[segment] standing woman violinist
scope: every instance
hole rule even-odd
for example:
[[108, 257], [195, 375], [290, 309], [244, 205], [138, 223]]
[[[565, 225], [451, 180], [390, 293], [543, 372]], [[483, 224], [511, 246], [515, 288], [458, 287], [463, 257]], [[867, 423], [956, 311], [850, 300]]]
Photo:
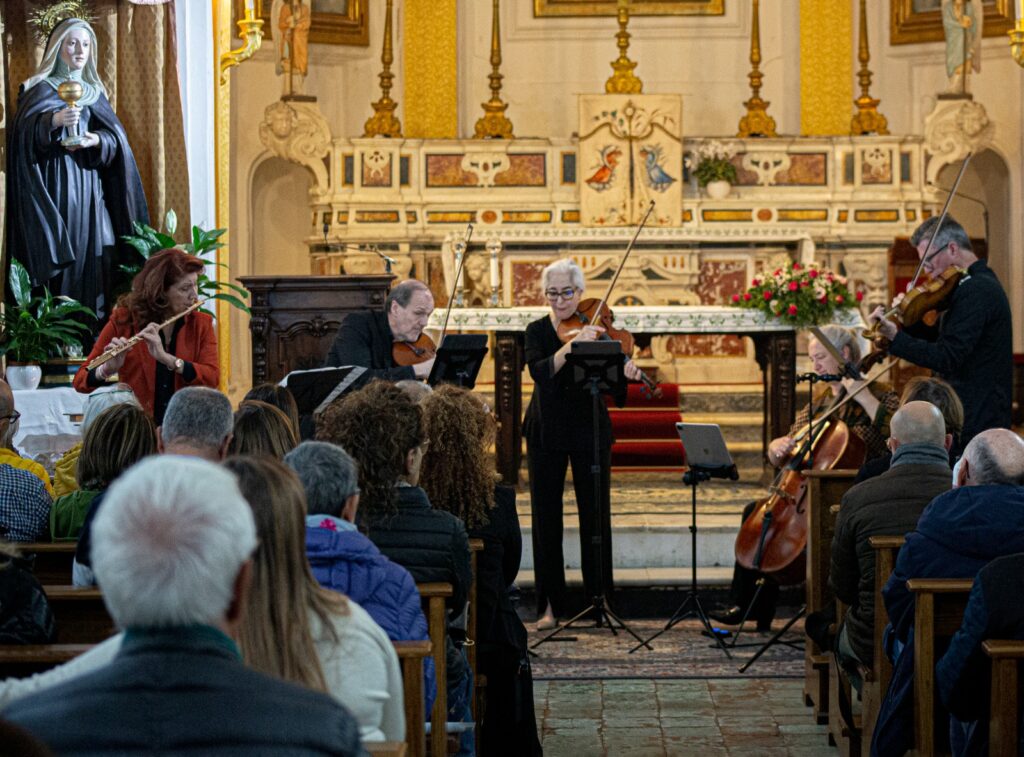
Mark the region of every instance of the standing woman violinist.
[[186, 311], [197, 302], [197, 279], [205, 264], [201, 259], [174, 247], [153, 254], [133, 280], [131, 292], [121, 298], [101, 332], [86, 362], [90, 362], [107, 350], [123, 346], [136, 334], [142, 338], [137, 344], [92, 370], [83, 365], [74, 377], [73, 385], [78, 392], [88, 393], [105, 384], [116, 372], [122, 382], [128, 384], [146, 412], [152, 415], [157, 426], [161, 425], [166, 408], [174, 392], [186, 386], [218, 387], [219, 373], [217, 344], [211, 315], [195, 310], [160, 328], [165, 321]]
[[[845, 423], [849, 430], [863, 442], [866, 461], [886, 454], [890, 419], [899, 406], [899, 396], [875, 383], [861, 391], [832, 417]], [[763, 575], [736, 562], [731, 590], [734, 606], [712, 617], [725, 624], [738, 624], [754, 597], [758, 579]], [[791, 454], [798, 445], [794, 438], [798, 430], [807, 425], [808, 412], [806, 407], [799, 412], [789, 433], [770, 442], [766, 456], [773, 467], [780, 468], [789, 462]], [[756, 622], [758, 630], [767, 631], [774, 617], [780, 585], [768, 578], [748, 616]], [[813, 400], [813, 411], [816, 418], [834, 402], [840, 402], [864, 383], [847, 377], [841, 380], [825, 382], [824, 387]], [[850, 364], [857, 365], [861, 359], [860, 346], [853, 332], [838, 326], [824, 326], [821, 331]], [[843, 374], [843, 367], [816, 338], [810, 337], [808, 344], [808, 357], [816, 374], [837, 376]], [[751, 502], [744, 509], [742, 519], [745, 523], [760, 502]]]
[[[598, 576], [590, 545], [598, 527], [602, 530], [603, 593], [612, 594], [612, 555], [610, 513], [610, 473], [611, 425], [606, 406], [601, 402], [599, 425], [601, 456], [601, 513], [597, 513], [591, 471], [593, 453], [592, 398], [589, 389], [573, 385], [572, 367], [567, 367], [566, 358], [574, 343], [599, 340], [605, 329], [596, 325], [583, 325], [571, 341], [563, 343], [556, 329], [562, 321], [575, 316], [584, 290], [584, 276], [579, 266], [568, 258], [548, 265], [542, 272], [542, 287], [552, 313], [529, 324], [525, 333], [525, 359], [535, 387], [525, 415], [523, 431], [527, 445], [533, 527], [532, 534], [540, 631], [555, 626], [557, 617], [568, 617], [563, 552], [563, 495], [567, 468], [571, 463], [579, 520], [584, 585], [587, 597], [595, 596]], [[624, 368], [627, 378], [638, 381], [640, 372], [636, 365], [627, 361]], [[615, 398], [621, 406], [625, 396]]]

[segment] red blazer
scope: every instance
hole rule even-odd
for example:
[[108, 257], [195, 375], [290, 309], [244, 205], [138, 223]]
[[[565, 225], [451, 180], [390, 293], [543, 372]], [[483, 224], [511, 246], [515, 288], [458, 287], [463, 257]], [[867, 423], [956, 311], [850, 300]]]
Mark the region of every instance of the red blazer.
[[[217, 388], [219, 379], [218, 351], [212, 316], [204, 312], [195, 311], [184, 317], [184, 324], [177, 336], [175, 356], [193, 364], [197, 375], [193, 382], [187, 384], [179, 373], [175, 377], [175, 392], [188, 385]], [[143, 340], [128, 351], [126, 359], [119, 373], [119, 379], [131, 387], [142, 406], [149, 414], [153, 414], [156, 364]], [[110, 318], [97, 339], [87, 359], [86, 364], [102, 353], [114, 337], [131, 338], [142, 328], [136, 328], [124, 308], [115, 308]], [[72, 386], [79, 392], [88, 393], [97, 388], [88, 385], [88, 372], [84, 364], [75, 375]]]

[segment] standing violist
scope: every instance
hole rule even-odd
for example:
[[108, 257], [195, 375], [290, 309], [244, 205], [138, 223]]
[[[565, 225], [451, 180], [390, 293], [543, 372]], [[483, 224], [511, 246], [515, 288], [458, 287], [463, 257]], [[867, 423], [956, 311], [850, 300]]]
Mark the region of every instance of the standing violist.
[[[570, 341], [564, 343], [557, 332], [560, 322], [575, 316], [585, 287], [582, 269], [570, 259], [562, 259], [546, 267], [542, 273], [542, 288], [552, 313], [528, 324], [525, 334], [525, 360], [534, 383], [533, 394], [525, 415], [523, 433], [526, 439], [533, 525], [532, 534], [540, 631], [555, 627], [558, 618], [571, 616], [567, 603], [562, 543], [563, 531], [563, 495], [567, 468], [571, 464], [579, 519], [583, 574], [586, 597], [594, 597], [600, 584], [607, 596], [612, 590], [612, 557], [610, 511], [610, 453], [612, 442], [611, 422], [603, 398], [600, 405], [599, 428], [601, 455], [601, 512], [597, 514], [591, 472], [593, 450], [592, 399], [589, 389], [574, 384], [571, 367], [567, 368], [566, 358], [575, 343], [599, 340], [606, 329], [596, 324], [584, 324]], [[601, 531], [603, 576], [600, 583], [590, 544], [599, 527]], [[640, 381], [640, 369], [628, 360], [623, 368], [627, 378]], [[614, 398], [619, 406], [625, 403], [625, 395]]]

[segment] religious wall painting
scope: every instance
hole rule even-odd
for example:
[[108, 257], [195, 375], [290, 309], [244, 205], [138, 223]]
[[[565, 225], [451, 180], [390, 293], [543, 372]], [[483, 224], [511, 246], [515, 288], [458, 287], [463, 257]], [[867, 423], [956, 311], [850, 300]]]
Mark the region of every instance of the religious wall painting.
[[861, 179], [863, 185], [892, 184], [892, 150], [874, 147], [861, 151]]
[[[826, 186], [828, 179], [827, 172], [828, 155], [824, 153], [788, 153], [786, 159], [787, 165], [771, 173], [768, 185], [785, 186]], [[737, 179], [736, 186], [757, 186], [763, 183], [762, 172], [757, 171], [748, 159], [749, 153], [739, 152], [731, 160], [737, 171]]]
[[[369, 46], [368, 0], [280, 0], [285, 4], [298, 8], [300, 4], [308, 6], [309, 21], [308, 42], [313, 43], [339, 45]], [[276, 40], [279, 18], [273, 18], [272, 8], [279, 5], [271, 0], [257, 0], [257, 16], [263, 20], [270, 37]], [[234, 0], [234, 11], [236, 21], [244, 16], [244, 0]]]
[[580, 95], [580, 132], [578, 169], [582, 223], [587, 226], [630, 226], [639, 222], [653, 200], [655, 208], [648, 221], [651, 226], [680, 226], [682, 199], [681, 168], [682, 164], [681, 99], [673, 95]]
[[[725, 13], [725, 0], [633, 0], [628, 4], [630, 16], [684, 15], [719, 16]], [[534, 0], [534, 17], [568, 17], [615, 16], [617, 12], [617, 0]]]
[[362, 169], [361, 186], [366, 187], [392, 187], [392, 161], [391, 154], [382, 152], [378, 150], [373, 150], [362, 154]]
[[[943, 23], [943, 5], [955, 0], [889, 0], [891, 25], [890, 32], [890, 41], [893, 45], [943, 41], [946, 39]], [[1013, 26], [1014, 15], [1013, 0], [983, 0], [981, 4], [983, 8], [983, 20], [982, 31], [983, 37], [1005, 37]], [[969, 6], [972, 0], [963, 0], [965, 5]]]
[[543, 153], [507, 154], [434, 154], [428, 153], [425, 157], [426, 186], [432, 188], [471, 188], [497, 186], [506, 187], [546, 187], [546, 157]]

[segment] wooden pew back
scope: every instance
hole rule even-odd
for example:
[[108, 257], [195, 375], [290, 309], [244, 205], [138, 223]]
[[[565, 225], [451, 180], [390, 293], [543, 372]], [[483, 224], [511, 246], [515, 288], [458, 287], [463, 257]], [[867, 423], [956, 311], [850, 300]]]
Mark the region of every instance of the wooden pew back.
[[948, 742], [947, 734], [937, 732], [937, 724], [946, 720], [938, 717], [939, 705], [935, 684], [936, 649], [959, 629], [962, 622], [973, 579], [922, 579], [914, 578], [907, 581], [907, 587], [915, 596], [914, 656], [914, 734], [915, 754], [927, 757], [941, 753], [939, 746]]
[[452, 595], [453, 587], [447, 583], [416, 583], [427, 615], [428, 629], [435, 668], [437, 692], [431, 714], [431, 754], [437, 756], [447, 754], [447, 736], [446, 732], [447, 712], [447, 695], [446, 640], [447, 624], [446, 599]]
[[19, 544], [18, 549], [22, 556], [31, 559], [31, 570], [36, 579], [42, 584], [49, 585], [72, 585], [72, 565], [77, 547], [77, 542], [37, 542]]
[[1024, 658], [1024, 640], [988, 640], [983, 643], [983, 649], [992, 662], [992, 671], [989, 730], [989, 756], [994, 757], [1015, 757], [1019, 753], [1021, 686], [1020, 666]]
[[0, 645], [0, 680], [12, 677], [21, 678], [40, 673], [67, 662], [92, 648], [92, 644], [48, 644], [44, 645]]
[[63, 585], [43, 585], [43, 589], [55, 617], [57, 632], [57, 642], [63, 644], [92, 644], [100, 642], [116, 633], [117, 629], [106, 608], [100, 590], [96, 588], [80, 588]]
[[425, 712], [423, 660], [432, 653], [432, 642], [428, 640], [421, 641], [399, 641], [393, 643], [402, 668], [404, 699], [404, 707], [406, 723], [406, 741], [409, 757], [426, 757], [425, 724]]

